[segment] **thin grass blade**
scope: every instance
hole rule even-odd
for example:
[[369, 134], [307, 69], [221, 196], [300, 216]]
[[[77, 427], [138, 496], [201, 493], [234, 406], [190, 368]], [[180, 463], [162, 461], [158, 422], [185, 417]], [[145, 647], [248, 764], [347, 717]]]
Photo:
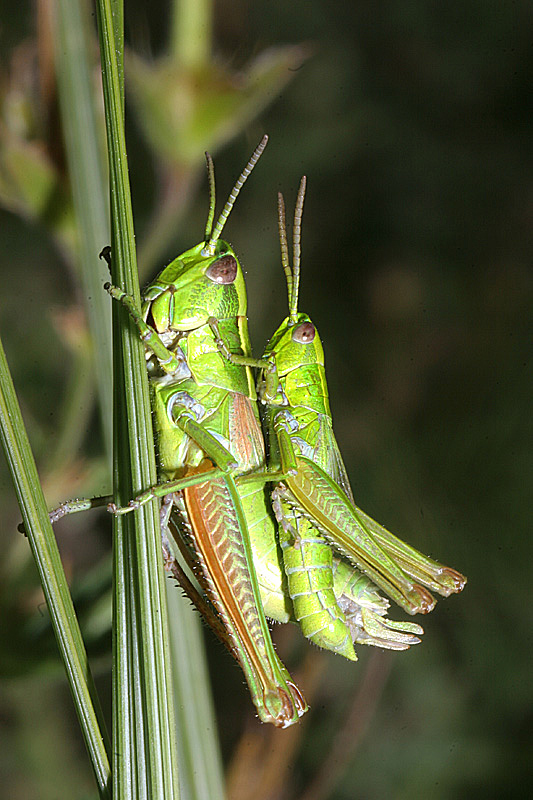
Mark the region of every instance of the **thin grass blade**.
[[93, 682], [84, 645], [55, 539], [49, 518], [33, 455], [31, 450], [3, 348], [0, 341], [0, 429], [2, 442], [12, 476], [29, 542], [39, 573], [40, 579], [82, 730], [97, 782], [100, 798], [110, 798], [110, 768], [108, 755], [109, 745], [100, 705]]
[[87, 4], [78, 0], [58, 0], [54, 7], [54, 45], [62, 127], [79, 236], [78, 259], [91, 334], [94, 344], [93, 361], [97, 380], [104, 439], [110, 462], [112, 449], [112, 398], [111, 315], [108, 300], [101, 287], [108, 277], [104, 263], [97, 257], [103, 246], [109, 243], [108, 202], [106, 166], [101, 146], [103, 132], [97, 118], [89, 55], [89, 37], [92, 32]]
[[200, 617], [170, 580], [167, 585], [167, 592], [171, 622], [171, 640], [175, 666], [180, 667], [174, 670], [174, 684], [176, 716], [178, 724], [178, 748], [180, 768], [180, 783], [184, 800], [224, 800], [225, 796], [223, 769], [217, 735], [217, 725], [210, 688]]

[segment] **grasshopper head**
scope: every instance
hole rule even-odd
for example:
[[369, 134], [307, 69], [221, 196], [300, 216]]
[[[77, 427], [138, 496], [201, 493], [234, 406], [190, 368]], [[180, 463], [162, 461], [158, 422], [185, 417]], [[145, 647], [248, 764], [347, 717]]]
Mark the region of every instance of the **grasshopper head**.
[[324, 356], [322, 344], [316, 328], [306, 313], [298, 313], [294, 319], [287, 317], [278, 328], [267, 345], [264, 355], [265, 359], [275, 362], [279, 379], [283, 386], [283, 378], [300, 367], [308, 367], [324, 366]]
[[[286, 395], [290, 405], [294, 405], [295, 398], [288, 397], [289, 387], [291, 393], [316, 382], [316, 372], [324, 372], [324, 355], [321, 341], [315, 326], [307, 315], [297, 311], [299, 289], [301, 242], [301, 224], [307, 177], [303, 176], [300, 183], [294, 214], [293, 233], [293, 263], [291, 268], [290, 262], [285, 219], [285, 206], [282, 193], [278, 193], [278, 221], [280, 240], [282, 265], [286, 276], [289, 308], [289, 316], [283, 321], [270, 340], [263, 357], [275, 364], [281, 387]], [[292, 374], [290, 381], [285, 379]]]
[[268, 137], [264, 136], [256, 148], [232, 190], [216, 223], [213, 227], [215, 207], [215, 181], [212, 157], [206, 152], [210, 192], [210, 201], [204, 241], [182, 254], [166, 267], [144, 293], [143, 312], [146, 320], [159, 334], [176, 331], [191, 331], [205, 325], [211, 316], [218, 320], [246, 316], [247, 304], [244, 279], [241, 267], [231, 246], [220, 238], [226, 222], [242, 187], [266, 147]]
[[240, 264], [231, 246], [219, 238], [212, 254], [203, 255], [204, 243], [199, 244], [182, 254], [168, 265], [144, 292], [144, 310], [147, 321], [160, 333], [171, 331], [191, 331], [206, 324], [209, 317], [220, 319], [246, 315], [247, 303], [244, 279]]

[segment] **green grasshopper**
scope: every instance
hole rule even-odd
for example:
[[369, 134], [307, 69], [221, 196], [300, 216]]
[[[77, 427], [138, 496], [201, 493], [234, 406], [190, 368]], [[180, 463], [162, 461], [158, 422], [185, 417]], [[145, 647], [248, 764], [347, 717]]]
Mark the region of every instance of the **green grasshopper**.
[[[121, 510], [110, 503], [109, 510], [123, 514], [156, 497], [164, 497], [161, 516], [166, 568], [174, 574], [207, 621], [241, 663], [261, 719], [282, 726], [290, 725], [306, 710], [305, 702], [272, 650], [257, 594], [254, 566], [266, 615], [282, 623], [299, 614], [297, 601], [292, 608], [281, 563], [274, 522], [266, 502], [265, 483], [260, 473], [266, 466], [254, 385], [249, 371], [250, 351], [246, 317], [246, 296], [241, 268], [232, 249], [219, 238], [241, 186], [267, 143], [265, 139], [258, 148], [235, 186], [212, 234], [215, 199], [213, 162], [208, 158], [211, 198], [205, 241], [171, 262], [145, 291], [141, 312], [121, 290], [106, 286], [112, 296], [123, 303], [137, 325], [147, 346], [161, 477], [168, 481], [149, 490]], [[384, 617], [388, 604], [366, 577], [338, 559], [334, 560], [335, 590], [346, 611], [347, 641], [343, 654], [355, 659], [352, 641], [403, 650], [420, 640], [414, 634], [423, 632], [419, 626], [392, 622]], [[178, 547], [200, 580], [208, 599], [199, 593], [174, 558], [172, 544]], [[67, 503], [51, 515], [54, 522], [63, 514], [101, 504], [102, 500]], [[239, 571], [221, 569], [229, 551], [239, 562]], [[240, 586], [248, 574], [251, 586], [237, 598], [233, 586]], [[236, 486], [239, 474], [256, 472], [258, 477]], [[239, 609], [255, 609], [251, 619], [244, 619]]]
[[[264, 465], [264, 448], [255, 402], [255, 389], [249, 367], [229, 364], [219, 356], [211, 321], [216, 318], [217, 332], [221, 330], [233, 354], [249, 356], [245, 285], [241, 268], [233, 249], [219, 237], [241, 188], [267, 144], [265, 136], [238, 180], [214, 228], [215, 192], [213, 163], [209, 156], [210, 204], [205, 240], [173, 260], [145, 291], [140, 312], [131, 297], [115, 287], [105, 285], [111, 296], [123, 304], [138, 328], [149, 355], [153, 411], [158, 445], [160, 476], [168, 482], [153, 488], [122, 509], [110, 504], [113, 513], [124, 513], [157, 496], [163, 497], [161, 521], [167, 567], [179, 576], [192, 598], [241, 664], [260, 718], [283, 728], [294, 723], [308, 706], [274, 651], [262, 606], [247, 527], [247, 509], [236, 488], [235, 479], [240, 473], [256, 470]], [[171, 528], [185, 534], [187, 544], [177, 543], [192, 566], [208, 600], [204, 600], [184, 578], [174, 563]]]
[[[242, 472], [259, 472], [264, 466], [264, 450], [249, 365], [252, 361], [246, 319], [246, 297], [241, 268], [230, 246], [218, 239], [251, 164], [237, 183], [213, 233], [214, 205], [214, 172], [209, 159], [211, 198], [205, 241], [171, 263], [145, 291], [141, 314], [121, 291], [108, 287], [113, 296], [124, 303], [140, 330], [149, 354], [154, 354], [156, 375], [152, 378], [153, 406], [157, 433], [161, 477], [174, 482], [155, 487], [131, 503], [129, 509], [110, 509], [120, 514], [156, 496], [165, 496], [161, 525], [166, 531], [174, 508], [181, 512], [181, 529], [190, 532], [206, 507], [229, 507], [229, 516], [244, 542], [250, 542], [262, 600], [267, 616], [285, 623], [293, 616], [282, 574], [273, 521], [266, 504], [263, 479], [236, 487], [234, 481]], [[384, 620], [386, 605], [369, 581], [345, 565], [337, 564], [338, 596], [344, 598], [352, 623], [344, 648], [329, 647], [355, 660], [353, 641], [377, 644], [401, 650], [419, 641], [414, 634], [423, 632], [420, 627]], [[209, 497], [222, 485], [231, 492], [227, 502], [214, 504]], [[206, 557], [200, 550], [204, 537], [194, 537], [194, 560], [203, 563]], [[199, 483], [193, 471], [203, 469], [208, 482]], [[209, 580], [205, 576], [217, 565], [204, 565], [204, 584]], [[165, 544], [168, 565], [172, 565], [169, 544]], [[205, 454], [215, 463], [215, 468], [206, 467]], [[299, 615], [296, 601], [295, 614], [305, 629], [306, 622]], [[211, 613], [211, 627], [221, 630]], [[189, 472], [178, 477], [186, 464]], [[209, 614], [204, 602], [201, 613]], [[253, 164], [260, 155], [254, 153]], [[213, 604], [219, 609], [220, 599]], [[183, 489], [183, 497], [175, 493]]]
[[[288, 287], [289, 314], [271, 338], [262, 358], [256, 363], [262, 370], [258, 386], [260, 398], [265, 408], [265, 423], [270, 445], [269, 470], [264, 477], [278, 481], [272, 493], [273, 505], [277, 517], [291, 596], [303, 605], [302, 617], [316, 612], [325, 634], [318, 632], [318, 636], [332, 637], [325, 646], [342, 647], [345, 620], [342, 596], [330, 591], [334, 581], [320, 576], [328, 574], [329, 568], [326, 543], [364, 573], [393, 600], [410, 614], [430, 612], [436, 602], [425, 586], [444, 596], [463, 590], [466, 580], [460, 573], [425, 556], [396, 537], [355, 506], [349, 480], [333, 432], [325, 375], [323, 349], [315, 327], [307, 315], [297, 310], [300, 269], [300, 230], [306, 184], [305, 176], [300, 185], [294, 220], [293, 249], [293, 268], [289, 263], [283, 195], [278, 194], [278, 213], [282, 259]], [[328, 599], [326, 605], [313, 584], [314, 579], [324, 594], [327, 580]], [[305, 581], [312, 586], [308, 592], [303, 592], [300, 584]]]
[[[214, 208], [214, 179], [209, 161], [212, 188], [205, 242], [172, 262], [145, 292], [141, 316], [122, 292], [109, 288], [114, 297], [125, 303], [137, 323], [149, 352], [157, 355], [157, 367], [167, 375], [152, 381], [161, 477], [171, 478], [184, 463], [198, 467], [206, 452], [218, 467], [206, 470], [209, 481], [219, 479], [221, 470], [231, 487], [243, 537], [249, 536], [265, 614], [280, 622], [287, 622], [293, 614], [279, 564], [275, 528], [265, 503], [264, 480], [260, 476], [264, 454], [249, 365], [255, 363], [251, 356], [245, 315], [246, 297], [240, 268], [232, 250], [230, 257], [239, 271], [223, 277], [229, 286], [239, 286], [238, 314], [227, 305], [221, 318], [222, 303], [209, 303], [208, 309], [196, 278], [190, 279], [191, 267], [184, 271], [181, 265], [190, 255], [202, 281], [218, 242], [217, 270], [224, 259], [224, 269], [227, 269], [229, 246], [217, 240], [236, 197], [235, 191], [231, 196], [212, 237], [210, 234]], [[348, 629], [343, 616], [344, 646], [339, 646], [329, 638], [314, 636], [316, 643], [356, 660], [352, 642], [362, 642], [401, 650], [420, 640], [414, 635], [422, 633], [420, 626], [383, 619], [387, 605], [370, 581], [347, 565], [336, 562], [336, 592], [345, 605], [351, 624]], [[157, 496], [166, 497], [162, 519], [165, 530], [172, 515], [173, 505], [183, 511], [181, 527], [186, 529], [193, 512], [190, 506], [183, 509], [183, 502], [173, 493], [184, 488], [185, 506], [198, 479], [192, 473], [173, 482], [154, 487], [131, 503], [128, 509], [110, 509], [119, 514]], [[223, 418], [212, 411], [220, 401], [218, 389], [222, 387], [224, 401], [242, 405], [233, 422], [243, 428], [228, 440], [228, 426], [233, 429], [226, 411]], [[176, 397], [184, 404], [185, 436], [176, 433]], [[237, 486], [245, 520], [241, 515], [232, 480], [247, 471], [252, 480]], [[202, 430], [193, 431], [189, 413], [195, 403], [202, 418]], [[309, 619], [300, 615], [298, 598], [294, 602], [294, 615], [309, 636]], [[219, 453], [214, 449], [213, 435], [225, 444], [225, 452]], [[176, 446], [190, 448], [192, 441], [196, 446], [193, 456], [184, 450], [176, 456]], [[252, 443], [251, 453], [237, 452], [243, 441]], [[204, 497], [195, 508], [196, 516], [208, 501]], [[228, 461], [228, 451], [238, 457], [238, 466]], [[184, 306], [176, 299], [185, 293], [184, 287], [188, 287]], [[205, 435], [208, 418], [211, 436], [206, 444]], [[195, 558], [201, 560], [200, 546], [195, 545]], [[327, 599], [336, 607], [335, 595]]]

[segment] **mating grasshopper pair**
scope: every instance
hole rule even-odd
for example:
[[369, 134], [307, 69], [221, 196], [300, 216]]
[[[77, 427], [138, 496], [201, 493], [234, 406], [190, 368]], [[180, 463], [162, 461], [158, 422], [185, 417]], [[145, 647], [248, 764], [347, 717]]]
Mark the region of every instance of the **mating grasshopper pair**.
[[[300, 232], [306, 182], [302, 179], [294, 217], [292, 270], [289, 261], [283, 199], [280, 194], [278, 208], [282, 260], [288, 287], [289, 315], [272, 337], [261, 360], [252, 357], [246, 317], [247, 301], [243, 273], [232, 247], [220, 238], [233, 203], [268, 142], [264, 136], [238, 180], [214, 228], [215, 188], [213, 161], [207, 155], [210, 203], [204, 241], [173, 260], [145, 290], [140, 311], [131, 297], [115, 287], [105, 285], [110, 294], [125, 306], [146, 345], [157, 439], [161, 483], [121, 508], [109, 504], [114, 514], [126, 513], [157, 497], [162, 497], [161, 524], [166, 568], [176, 576], [201, 613], [241, 664], [260, 718], [282, 728], [295, 723], [308, 706], [274, 651], [265, 615], [282, 623], [296, 618], [309, 640], [355, 661], [354, 642], [402, 650], [418, 642], [423, 628], [413, 623], [391, 621], [385, 616], [389, 603], [377, 590], [376, 586], [411, 614], [429, 612], [435, 603], [426, 586], [445, 596], [462, 589], [466, 580], [460, 574], [429, 559], [389, 533], [356, 507], [332, 428], [322, 348], [316, 329], [307, 316], [297, 312], [300, 260]], [[259, 370], [258, 390], [270, 449], [267, 464], [252, 369]], [[178, 564], [178, 550], [194, 574], [201, 592]], [[66, 503], [63, 512], [77, 509]]]

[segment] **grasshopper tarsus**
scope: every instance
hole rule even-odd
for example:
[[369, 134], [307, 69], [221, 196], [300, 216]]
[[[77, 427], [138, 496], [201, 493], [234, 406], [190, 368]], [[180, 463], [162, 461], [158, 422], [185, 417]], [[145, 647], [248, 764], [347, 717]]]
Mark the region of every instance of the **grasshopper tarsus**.
[[119, 506], [114, 502], [107, 504], [107, 511], [115, 516], [120, 516], [129, 513], [138, 509], [150, 499], [153, 499], [148, 497], [148, 500], [139, 501], [134, 499], [129, 501], [126, 506]]

